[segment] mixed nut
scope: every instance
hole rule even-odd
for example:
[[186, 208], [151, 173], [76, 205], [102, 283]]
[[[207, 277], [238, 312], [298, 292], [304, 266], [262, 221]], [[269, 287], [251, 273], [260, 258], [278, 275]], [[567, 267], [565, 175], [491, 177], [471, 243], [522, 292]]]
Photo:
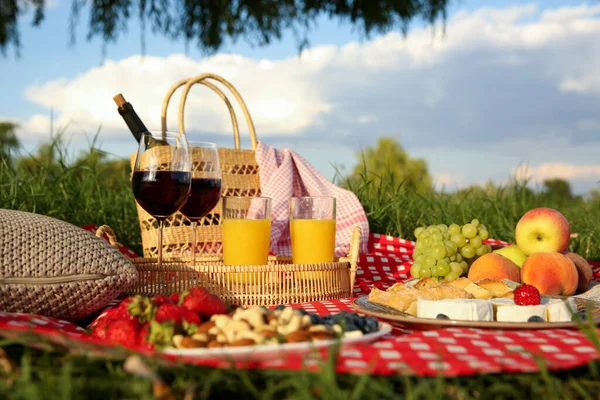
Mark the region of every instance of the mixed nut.
[[378, 330], [378, 321], [374, 318], [362, 316], [355, 313], [342, 312], [324, 317], [307, 313], [305, 310], [282, 306], [278, 306], [273, 311], [264, 307], [238, 308], [231, 314], [220, 314], [214, 315], [207, 321], [199, 325], [195, 333], [188, 336], [177, 334], [173, 336], [172, 343], [173, 347], [181, 349], [188, 348], [209, 348], [231, 346], [247, 346], [265, 344], [292, 343], [334, 339], [350, 337], [358, 337]]

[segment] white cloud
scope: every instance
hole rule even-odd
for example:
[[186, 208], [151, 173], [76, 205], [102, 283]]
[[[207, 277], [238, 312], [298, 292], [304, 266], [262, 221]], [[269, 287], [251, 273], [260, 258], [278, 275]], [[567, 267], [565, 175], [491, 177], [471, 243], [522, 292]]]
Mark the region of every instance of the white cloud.
[[552, 163], [545, 163], [535, 166], [522, 165], [514, 169], [514, 176], [520, 180], [528, 180], [532, 183], [540, 183], [547, 179], [557, 178], [567, 180], [600, 180], [600, 165], [578, 165], [567, 163], [554, 162]]
[[[575, 165], [580, 160], [560, 158], [565, 147], [580, 145], [600, 150], [600, 123], [596, 118], [600, 103], [600, 5], [585, 5], [542, 11], [534, 3], [500, 8], [481, 8], [472, 12], [460, 11], [449, 17], [445, 35], [439, 30], [433, 36], [430, 28], [412, 30], [406, 39], [394, 32], [362, 43], [353, 42], [340, 46], [318, 46], [286, 59], [254, 59], [233, 54], [221, 54], [198, 60], [177, 53], [168, 57], [138, 56], [108, 61], [73, 78], [64, 78], [29, 86], [25, 95], [34, 103], [55, 111], [57, 127], [68, 125], [93, 134], [101, 123], [104, 140], [129, 140], [125, 125], [116, 112], [112, 96], [121, 91], [132, 103], [149, 128], [158, 128], [161, 104], [168, 87], [178, 80], [205, 72], [217, 72], [237, 87], [248, 105], [260, 138], [276, 143], [298, 138], [305, 142], [321, 143], [326, 141], [355, 147], [373, 143], [376, 136], [401, 134], [402, 144], [408, 149], [428, 147], [459, 152], [463, 149], [478, 150], [493, 156], [508, 156], [528, 162], [543, 147], [548, 166], [563, 163]], [[231, 136], [229, 117], [223, 102], [206, 88], [193, 87], [186, 106], [186, 129]], [[50, 122], [46, 115], [34, 115], [25, 125], [21, 136], [45, 133]], [[168, 128], [177, 129], [178, 92], [169, 109]], [[463, 171], [465, 185], [472, 182], [474, 170], [492, 170], [494, 166], [478, 164], [472, 171]], [[432, 171], [443, 184], [457, 172]], [[496, 175], [507, 176], [516, 163], [494, 171]], [[241, 111], [236, 109], [242, 131], [246, 130]], [[547, 174], [551, 170], [535, 169], [538, 174]]]
[[432, 180], [433, 181], [433, 185], [437, 190], [441, 190], [449, 192], [466, 187], [465, 181], [464, 177], [460, 176], [453, 175], [448, 173], [441, 173], [434, 176]]

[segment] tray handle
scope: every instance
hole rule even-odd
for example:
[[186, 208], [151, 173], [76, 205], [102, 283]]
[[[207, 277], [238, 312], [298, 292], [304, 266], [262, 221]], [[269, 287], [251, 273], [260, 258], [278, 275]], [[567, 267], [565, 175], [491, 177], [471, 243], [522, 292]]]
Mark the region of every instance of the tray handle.
[[116, 235], [110, 226], [106, 225], [101, 225], [96, 231], [95, 236], [101, 238], [103, 238], [104, 234], [108, 238], [109, 244], [115, 247], [119, 247], [118, 246]]
[[350, 260], [350, 296], [353, 297], [354, 293], [354, 286], [356, 275], [357, 270], [359, 253], [361, 241], [361, 231], [360, 227], [356, 226], [353, 229], [351, 239], [349, 252], [348, 257]]

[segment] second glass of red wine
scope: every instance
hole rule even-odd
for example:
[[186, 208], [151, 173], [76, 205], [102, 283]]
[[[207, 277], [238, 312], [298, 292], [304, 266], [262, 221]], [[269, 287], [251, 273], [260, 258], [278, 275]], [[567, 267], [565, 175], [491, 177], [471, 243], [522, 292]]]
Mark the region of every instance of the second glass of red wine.
[[[191, 166], [191, 161], [188, 144], [184, 135], [172, 132], [159, 131], [144, 133], [139, 143], [132, 179], [133, 192], [138, 203], [143, 209], [158, 221], [158, 233], [157, 254], [159, 267], [162, 263], [163, 246], [162, 241], [164, 221], [180, 209], [188, 198], [192, 179]], [[152, 145], [158, 141], [162, 141], [163, 145], [159, 146]]]
[[192, 258], [193, 265], [195, 265], [197, 248], [196, 229], [198, 222], [208, 214], [217, 204], [221, 195], [222, 180], [217, 147], [215, 143], [195, 141], [188, 141], [190, 148], [192, 168], [192, 180], [190, 193], [188, 198], [180, 212], [190, 220], [192, 227], [192, 240], [191, 244]]

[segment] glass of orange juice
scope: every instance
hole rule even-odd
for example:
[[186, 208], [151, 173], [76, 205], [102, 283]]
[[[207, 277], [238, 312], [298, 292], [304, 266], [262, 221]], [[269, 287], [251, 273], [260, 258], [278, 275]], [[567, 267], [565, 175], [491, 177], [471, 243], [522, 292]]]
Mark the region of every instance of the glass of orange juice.
[[[336, 199], [332, 197], [295, 197], [290, 200], [290, 225], [292, 249], [292, 263], [297, 264], [310, 264], [330, 262], [334, 261], [336, 226]], [[308, 273], [307, 279], [320, 279], [324, 276], [322, 272]]]
[[[223, 197], [223, 217], [222, 228], [224, 265], [243, 265], [247, 266], [267, 264], [270, 244], [271, 216], [271, 198], [265, 197]], [[244, 284], [253, 282], [249, 273], [228, 273], [225, 278], [231, 282]]]

